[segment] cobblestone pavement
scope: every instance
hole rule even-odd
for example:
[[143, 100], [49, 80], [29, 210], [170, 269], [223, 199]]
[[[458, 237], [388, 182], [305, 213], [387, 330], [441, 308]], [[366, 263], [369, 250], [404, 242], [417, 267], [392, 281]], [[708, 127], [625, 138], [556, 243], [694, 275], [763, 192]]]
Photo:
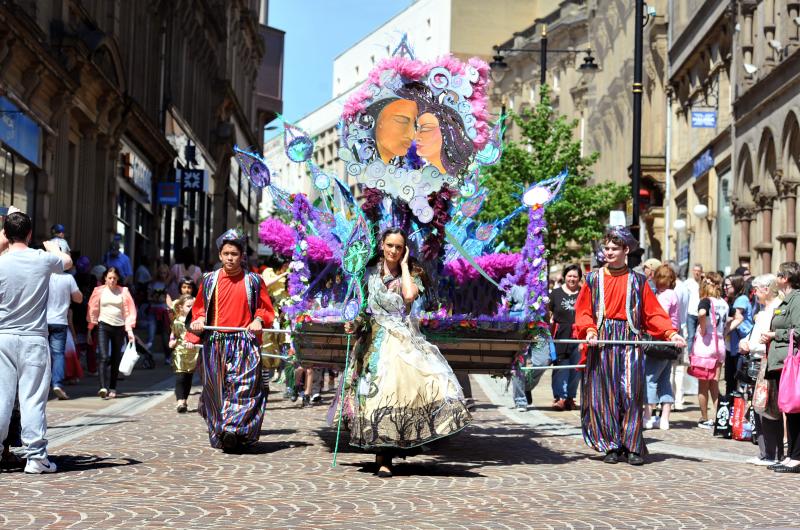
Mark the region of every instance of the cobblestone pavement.
[[[672, 431], [647, 431], [652, 453], [646, 466], [606, 465], [576, 436], [577, 414], [533, 410], [521, 413], [504, 408], [509, 399], [503, 384], [482, 376], [472, 378], [478, 405], [473, 426], [425, 454], [397, 464], [393, 479], [379, 479], [372, 474], [372, 457], [344, 446], [335, 469], [331, 464], [335, 432], [325, 424], [326, 407], [300, 408], [272, 392], [261, 441], [246, 455], [227, 455], [209, 447], [204, 424], [197, 414], [176, 415], [166, 372], [159, 368], [148, 380], [126, 381], [128, 396], [113, 403], [86, 396], [65, 402], [50, 401], [52, 454], [60, 473], [41, 477], [12, 473], [0, 474], [0, 528], [16, 528], [387, 528], [757, 528], [800, 527], [800, 477], [775, 473], [740, 462], [755, 451], [751, 444], [715, 439], [707, 432], [692, 427], [697, 411], [677, 415]], [[536, 390], [535, 403], [548, 403], [549, 381], [545, 378]], [[196, 393], [189, 402], [196, 407]]]

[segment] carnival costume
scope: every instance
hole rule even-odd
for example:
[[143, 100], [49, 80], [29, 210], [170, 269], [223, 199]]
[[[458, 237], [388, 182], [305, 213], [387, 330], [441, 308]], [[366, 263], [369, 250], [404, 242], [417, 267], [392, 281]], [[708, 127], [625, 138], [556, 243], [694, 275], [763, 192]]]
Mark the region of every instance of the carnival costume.
[[[262, 384], [260, 347], [257, 337], [250, 331], [227, 332], [223, 331], [206, 331], [203, 343], [203, 390], [198, 410], [208, 425], [210, 445], [221, 449], [223, 434], [230, 432], [236, 435], [238, 442], [249, 443], [257, 441], [261, 430], [266, 402]], [[261, 319], [264, 327], [271, 327], [274, 315], [265, 284], [259, 275], [243, 270], [235, 276], [229, 276], [221, 269], [203, 276], [199, 292], [192, 309], [193, 319], [205, 318], [205, 325], [234, 328], [248, 327], [257, 317]], [[217, 242], [219, 247], [231, 240], [225, 239]], [[195, 337], [187, 334], [192, 342]]]
[[[462, 391], [452, 370], [436, 346], [429, 343], [419, 331], [416, 321], [410, 317], [408, 308], [401, 294], [401, 277], [381, 274], [381, 267], [369, 271], [367, 309], [369, 316], [367, 330], [360, 340], [354, 369], [349, 378], [349, 393], [345, 411], [350, 414], [351, 444], [369, 450], [410, 449], [456, 433], [472, 421], [466, 407]], [[415, 277], [414, 281], [421, 293], [423, 289], [420, 279]]]
[[176, 374], [183, 374], [194, 373], [197, 363], [199, 351], [197, 348], [192, 348], [188, 347], [186, 337], [187, 331], [185, 323], [185, 317], [176, 316], [171, 325], [171, 332], [176, 341], [176, 345], [173, 350], [172, 365]]
[[[588, 348], [584, 374], [581, 407], [582, 430], [585, 442], [599, 452], [622, 450], [642, 455], [646, 452], [642, 431], [643, 410], [645, 399], [645, 358], [640, 348], [630, 345], [599, 345]], [[575, 329], [579, 338], [585, 339], [590, 328], [597, 329], [597, 340], [635, 340], [644, 331], [658, 340], [669, 339], [676, 333], [668, 316], [647, 284], [646, 277], [625, 267], [615, 270], [604, 267], [589, 273], [576, 301]]]

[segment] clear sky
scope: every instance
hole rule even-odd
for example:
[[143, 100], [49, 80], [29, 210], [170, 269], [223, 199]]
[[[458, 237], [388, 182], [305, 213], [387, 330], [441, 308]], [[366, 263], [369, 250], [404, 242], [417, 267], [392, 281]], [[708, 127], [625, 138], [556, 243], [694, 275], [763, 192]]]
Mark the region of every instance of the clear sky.
[[[328, 101], [332, 93], [332, 70], [334, 58], [410, 5], [413, 0], [270, 0], [269, 5], [268, 24], [285, 32], [283, 100], [284, 118], [290, 122], [296, 121]], [[275, 131], [266, 131], [266, 137], [274, 136]]]

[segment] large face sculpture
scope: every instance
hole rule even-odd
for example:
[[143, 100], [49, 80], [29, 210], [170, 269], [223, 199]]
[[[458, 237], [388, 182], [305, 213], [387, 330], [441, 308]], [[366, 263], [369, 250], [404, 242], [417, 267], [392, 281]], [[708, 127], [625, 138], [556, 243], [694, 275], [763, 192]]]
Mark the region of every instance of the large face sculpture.
[[389, 163], [394, 157], [402, 157], [406, 155], [414, 139], [417, 116], [418, 111], [416, 102], [405, 99], [399, 99], [388, 104], [379, 114], [375, 127], [375, 140], [380, 158], [385, 163]]
[[[431, 222], [433, 212], [429, 205], [428, 196], [446, 186], [459, 189], [469, 175], [471, 164], [476, 161], [478, 127], [486, 128], [485, 121], [479, 121], [473, 111], [473, 87], [485, 82], [474, 67], [447, 62], [448, 66], [429, 65], [415, 61], [393, 60], [391, 67], [379, 65], [379, 76], [372, 74], [370, 82], [346, 102], [342, 122], [342, 140], [339, 155], [346, 165], [347, 172], [362, 184], [408, 203], [413, 214], [423, 223]], [[485, 97], [482, 91], [478, 99]]]

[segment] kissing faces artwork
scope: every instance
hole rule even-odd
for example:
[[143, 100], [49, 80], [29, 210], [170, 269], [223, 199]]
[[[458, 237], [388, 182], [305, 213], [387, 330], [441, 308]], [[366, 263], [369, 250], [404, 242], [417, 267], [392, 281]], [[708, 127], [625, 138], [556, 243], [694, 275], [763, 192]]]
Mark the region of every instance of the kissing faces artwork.
[[486, 90], [489, 68], [482, 60], [472, 59], [465, 63], [449, 56], [428, 64], [402, 55], [383, 60], [372, 72], [366, 84], [346, 102], [342, 119], [340, 158], [345, 161], [347, 172], [367, 187], [376, 189], [391, 197], [406, 202], [420, 223], [428, 223], [434, 218], [434, 209], [429, 205], [428, 196], [446, 186], [457, 189], [462, 186], [476, 164], [482, 163], [479, 155], [490, 142]]

